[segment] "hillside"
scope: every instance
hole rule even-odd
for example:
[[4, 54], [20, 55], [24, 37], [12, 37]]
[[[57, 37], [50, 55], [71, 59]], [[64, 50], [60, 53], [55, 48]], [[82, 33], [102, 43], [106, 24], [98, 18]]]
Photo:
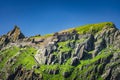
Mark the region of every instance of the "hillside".
[[73, 28], [54, 33], [55, 34], [48, 34], [44, 36], [37, 35], [35, 36], [29, 37], [25, 37], [24, 35], [16, 25], [13, 30], [4, 35], [0, 36], [0, 79], [3, 80], [120, 80], [120, 30], [116, 28], [115, 24], [111, 22], [103, 22], [105, 23], [91, 24], [90, 24]]

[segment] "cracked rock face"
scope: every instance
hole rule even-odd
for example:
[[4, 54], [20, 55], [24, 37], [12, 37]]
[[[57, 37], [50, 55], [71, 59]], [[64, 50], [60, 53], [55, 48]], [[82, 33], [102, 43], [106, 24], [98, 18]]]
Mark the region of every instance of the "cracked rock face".
[[20, 30], [16, 25], [13, 30], [9, 32], [8, 32], [7, 36], [12, 40], [10, 41], [15, 41], [19, 39], [25, 38], [25, 37], [21, 32]]
[[[72, 58], [71, 65], [73, 66], [77, 66], [79, 64], [79, 60], [84, 60], [93, 58], [100, 54], [101, 51], [106, 48], [112, 44], [113, 45], [117, 46], [118, 50], [119, 48], [119, 44], [115, 44], [118, 43], [119, 43], [120, 38], [119, 37], [119, 33], [120, 35], [119, 31], [113, 28], [105, 30], [101, 33], [97, 34], [97, 38], [96, 35], [88, 34], [86, 35], [76, 36], [76, 38], [72, 38], [71, 35], [73, 34], [65, 33], [68, 34], [64, 36], [64, 34], [63, 34], [59, 36], [59, 34], [57, 34], [57, 35], [59, 39], [58, 40], [60, 41], [56, 42], [56, 46], [55, 50], [54, 47], [50, 48], [52, 46], [48, 45], [47, 48], [48, 52], [46, 56], [45, 54], [44, 57], [46, 57], [47, 61], [46, 61], [48, 65], [57, 63], [62, 64], [66, 62], [66, 59]], [[111, 69], [111, 68], [104, 70], [107, 72], [105, 73], [104, 73], [99, 70], [106, 69], [104, 68], [108, 63], [112, 63], [109, 61], [113, 58], [111, 56], [109, 57], [104, 59], [100, 59], [102, 60], [97, 64], [104, 64], [100, 67], [99, 67], [96, 66], [95, 70], [92, 70], [90, 71], [94, 73], [97, 72], [96, 68], [97, 69], [98, 67], [98, 71], [101, 75], [102, 73], [102, 77], [106, 80], [110, 79], [111, 80], [119, 80], [120, 77], [118, 76], [120, 73], [120, 72], [116, 70], [119, 70], [119, 66], [115, 68]], [[76, 39], [74, 40], [79, 40], [83, 37], [87, 38], [86, 39], [85, 41], [78, 43], [75, 42], [73, 43], [70, 42], [67, 46], [75, 50], [71, 55], [71, 52], [65, 53], [64, 52], [60, 53], [58, 47], [59, 42], [63, 42], [71, 39], [73, 40]], [[95, 80], [98, 78], [93, 75], [91, 76], [91, 80]], [[54, 51], [58, 52], [58, 54], [61, 54], [56, 57], [53, 53]], [[67, 73], [66, 71], [63, 75], [66, 77], [70, 76], [69, 75], [68, 71]], [[91, 54], [89, 54], [89, 51], [93, 51], [93, 53]], [[78, 35], [77, 33], [74, 35], [72, 36]], [[42, 52], [40, 53], [44, 53], [46, 52]], [[42, 57], [41, 59], [43, 60]], [[116, 75], [115, 73], [116, 71]]]
[[[65, 31], [54, 33], [53, 35], [47, 36], [38, 36], [27, 38], [23, 35], [18, 27], [14, 27], [14, 29], [6, 34], [0, 37], [0, 66], [0, 79], [13, 80], [47, 80], [48, 78], [51, 80], [56, 78], [58, 80], [58, 76], [62, 79], [67, 80], [65, 79], [72, 80], [120, 80], [120, 30], [119, 30], [114, 26], [110, 27], [105, 27], [100, 31], [91, 30], [87, 33], [85, 30], [81, 35], [77, 29], [73, 29], [72, 31]], [[6, 78], [1, 78], [3, 76]]]
[[13, 30], [7, 33], [7, 34], [0, 37], [0, 46], [1, 48], [8, 44], [10, 42], [14, 42], [20, 39], [26, 38], [25, 37], [21, 32], [20, 30], [16, 25]]
[[[16, 80], [20, 79], [25, 80], [34, 80], [32, 79], [37, 80], [42, 80], [42, 76], [39, 75], [34, 73], [34, 71], [26, 70], [23, 68], [21, 67], [23, 66], [19, 66], [16, 70], [14, 74], [11, 74], [10, 77], [9, 75], [7, 80]], [[27, 76], [24, 75], [29, 75]]]

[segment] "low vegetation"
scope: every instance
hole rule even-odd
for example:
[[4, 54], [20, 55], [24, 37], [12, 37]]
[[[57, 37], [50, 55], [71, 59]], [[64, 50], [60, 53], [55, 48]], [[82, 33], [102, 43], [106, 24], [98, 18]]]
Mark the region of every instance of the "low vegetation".
[[[60, 33], [56, 33], [57, 36], [55, 36], [55, 34], [49, 34], [44, 36], [38, 35], [30, 37], [30, 39], [34, 39], [43, 38], [47, 38], [47, 42], [43, 41], [47, 44], [45, 45], [36, 45], [44, 42], [41, 41], [37, 43], [32, 42], [28, 42], [32, 44], [28, 44], [25, 46], [20, 45], [19, 47], [13, 46], [12, 45], [9, 49], [7, 46], [4, 50], [2, 49], [1, 48], [0, 55], [0, 80], [2, 75], [2, 79], [6, 79], [6, 75], [10, 73], [10, 75], [14, 73], [16, 73], [17, 68], [21, 65], [22, 67], [19, 72], [18, 70], [17, 72], [18, 76], [19, 77], [24, 69], [28, 78], [31, 76], [33, 77], [29, 79], [31, 79], [37, 75], [38, 79], [41, 75], [43, 80], [97, 80], [102, 80], [106, 79], [107, 80], [107, 78], [103, 78], [102, 76], [105, 72], [105, 68], [108, 67], [118, 66], [119, 65], [119, 61], [114, 61], [120, 58], [117, 54], [120, 53], [120, 49], [118, 48], [113, 48], [116, 46], [112, 46], [115, 44], [106, 43], [107, 40], [111, 39], [111, 42], [113, 42], [109, 33], [110, 37], [109, 39], [108, 36], [104, 38], [105, 42], [102, 42], [103, 38], [99, 37], [97, 39], [94, 35], [98, 33], [104, 29], [110, 27], [108, 28], [113, 28], [114, 24], [111, 22], [106, 22], [102, 23], [96, 24], [91, 24], [74, 28], [60, 32]], [[53, 36], [54, 35], [56, 40], [55, 39], [51, 40], [51, 36]], [[70, 32], [72, 33], [62, 33], [63, 32]], [[72, 32], [74, 29], [76, 32]], [[21, 41], [23, 39], [21, 39], [17, 42]], [[72, 38], [71, 36], [75, 37], [76, 38]], [[49, 36], [50, 38], [49, 40], [48, 38]], [[58, 38], [56, 38], [57, 37], [59, 37], [59, 41]], [[77, 31], [78, 34], [76, 34]], [[15, 41], [12, 42], [15, 43]], [[91, 35], [88, 34], [90, 33]], [[116, 35], [117, 37], [117, 32]], [[107, 46], [105, 47], [102, 46]], [[24, 75], [23, 78], [25, 77]]]
[[94, 24], [90, 24], [83, 26], [81, 26], [74, 29], [80, 34], [92, 33], [93, 34], [97, 33], [103, 29], [104, 28], [110, 27], [114, 27], [114, 24], [111, 22], [103, 22], [105, 23]]

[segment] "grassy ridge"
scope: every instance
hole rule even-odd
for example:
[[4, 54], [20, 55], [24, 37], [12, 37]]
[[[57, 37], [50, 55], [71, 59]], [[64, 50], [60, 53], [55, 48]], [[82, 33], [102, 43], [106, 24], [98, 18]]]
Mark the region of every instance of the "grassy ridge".
[[99, 32], [100, 31], [105, 27], [107, 28], [114, 27], [114, 24], [111, 22], [106, 22], [102, 23], [94, 24], [83, 25], [85, 26], [80, 26], [74, 29], [80, 34], [83, 34], [90, 33], [94, 34]]
[[[91, 24], [75, 27], [77, 28], [71, 28], [66, 30], [60, 31], [60, 33], [63, 32], [73, 32], [71, 31], [76, 30], [78, 34], [85, 34], [89, 33], [93, 34], [97, 33], [103, 29], [104, 28], [108, 28], [115, 27], [113, 23], [111, 22], [105, 22], [96, 24]], [[29, 38], [33, 39], [31, 38], [37, 38], [35, 39], [40, 38], [46, 38], [54, 35], [52, 34], [45, 34], [47, 35], [39, 36], [33, 36]]]
[[90, 33], [93, 34], [97, 33], [102, 30], [102, 29], [107, 28], [115, 27], [113, 23], [111, 22], [102, 22], [104, 23], [93, 24], [89, 24], [81, 26], [80, 26], [66, 30], [60, 31], [63, 32], [73, 32], [71, 31], [76, 30], [78, 34], [86, 34]]
[[[71, 62], [72, 58], [67, 59], [65, 63], [61, 65], [57, 63], [58, 64], [50, 65], [40, 65], [39, 64], [40, 68], [35, 69], [35, 73], [38, 73], [43, 75], [44, 80], [48, 80], [46, 79], [53, 80], [69, 80], [74, 79], [77, 75], [81, 75], [82, 74], [83, 76], [88, 72], [93, 69], [96, 65], [93, 64], [100, 59], [106, 58], [112, 54], [113, 54], [112, 51], [115, 52], [119, 51], [118, 50], [114, 50], [110, 51], [110, 48], [106, 48], [98, 55], [94, 58], [92, 58], [85, 60], [80, 60], [80, 64], [77, 66], [71, 66]], [[33, 66], [39, 65], [35, 62], [34, 56], [37, 50], [31, 47], [26, 47], [22, 49], [21, 47], [21, 49], [17, 47], [12, 47], [12, 48], [1, 51], [0, 52], [0, 60], [1, 58], [0, 67], [0, 71], [6, 65], [9, 60], [10, 59], [14, 57], [15, 59], [14, 64], [11, 65], [13, 71], [16, 67], [17, 67], [22, 64], [22, 66], [28, 70], [31, 70]], [[73, 29], [67, 30], [68, 32], [74, 30], [74, 29], [76, 30], [78, 34], [85, 34], [90, 33], [95, 34], [104, 29], [102, 28], [114, 27], [114, 24], [111, 22], [104, 22], [106, 23], [92, 24], [91, 24], [83, 26], [78, 27]], [[57, 43], [58, 47], [56, 48], [60, 51], [59, 52], [55, 52], [54, 50], [53, 54], [58, 57], [60, 53], [66, 53], [66, 54], [71, 51], [72, 52], [74, 52], [74, 49], [69, 46], [69, 43], [81, 43], [87, 40], [87, 39], [82, 38], [78, 40], [71, 40], [60, 42]], [[53, 34], [49, 34], [44, 36], [40, 36], [30, 37], [33, 38], [46, 38], [52, 36], [53, 36]], [[47, 73], [51, 70], [59, 70], [59, 73], [57, 74], [51, 74]], [[64, 72], [72, 73], [71, 74], [69, 78], [64, 78], [63, 75]], [[83, 79], [82, 80], [86, 79], [89, 80], [91, 76], [91, 74]], [[91, 52], [87, 52], [90, 54], [94, 53], [93, 52], [92, 50]], [[94, 75], [100, 76], [99, 75], [98, 73], [97, 73], [92, 75]], [[17, 56], [15, 55], [19, 52], [20, 54]], [[101, 65], [103, 64], [99, 64], [99, 67], [103, 66]], [[85, 68], [82, 67], [86, 67], [86, 65], [89, 67]], [[83, 68], [83, 69], [79, 71], [80, 68]], [[102, 80], [102, 78], [100, 77], [98, 78]]]

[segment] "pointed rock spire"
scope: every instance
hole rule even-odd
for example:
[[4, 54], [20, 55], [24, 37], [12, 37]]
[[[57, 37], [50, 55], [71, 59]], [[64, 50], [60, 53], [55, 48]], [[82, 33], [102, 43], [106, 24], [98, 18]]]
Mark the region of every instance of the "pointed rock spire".
[[13, 41], [15, 41], [19, 39], [25, 38], [25, 37], [22, 32], [21, 32], [19, 27], [15, 25], [13, 30], [9, 32], [7, 33], [9, 34], [7, 34], [9, 38]]

